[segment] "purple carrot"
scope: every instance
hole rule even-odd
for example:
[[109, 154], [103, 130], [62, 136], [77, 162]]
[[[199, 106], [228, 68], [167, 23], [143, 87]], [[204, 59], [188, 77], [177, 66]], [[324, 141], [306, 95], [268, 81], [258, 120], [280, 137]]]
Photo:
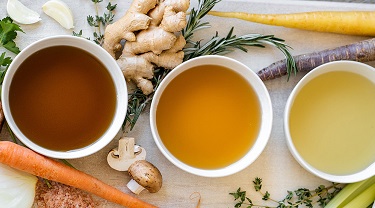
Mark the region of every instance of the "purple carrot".
[[[298, 55], [293, 57], [296, 63], [297, 71], [307, 72], [322, 64], [334, 61], [341, 60], [349, 60], [361, 62], [367, 62], [375, 60], [375, 38], [366, 40], [347, 45], [325, 50], [306, 54]], [[285, 59], [276, 62], [260, 70], [257, 74], [263, 81], [268, 80], [274, 79], [288, 74], [286, 61]]]

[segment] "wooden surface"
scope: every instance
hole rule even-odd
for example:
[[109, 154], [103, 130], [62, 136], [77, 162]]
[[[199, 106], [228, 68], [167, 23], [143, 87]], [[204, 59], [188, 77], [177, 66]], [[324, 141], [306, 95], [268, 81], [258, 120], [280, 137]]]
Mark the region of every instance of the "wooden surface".
[[[155, 145], [150, 131], [148, 110], [142, 114], [134, 130], [125, 134], [136, 138], [136, 143], [144, 147], [147, 152], [147, 159], [160, 169], [163, 175], [163, 188], [157, 193], [142, 192], [138, 197], [143, 200], [161, 207], [195, 207], [197, 203], [197, 198], [191, 199], [193, 193], [198, 192], [201, 197], [201, 207], [219, 208], [234, 207], [233, 198], [227, 193], [236, 191], [238, 187], [248, 191], [255, 198], [254, 202], [262, 203], [261, 197], [253, 191], [252, 180], [256, 177], [262, 177], [264, 182], [263, 189], [268, 190], [274, 199], [282, 199], [286, 194], [288, 190], [293, 190], [301, 187], [314, 188], [321, 184], [328, 184], [330, 183], [311, 174], [302, 168], [293, 158], [286, 145], [283, 129], [283, 114], [286, 101], [293, 88], [303, 74], [298, 74], [287, 82], [285, 77], [265, 82], [266, 86], [270, 93], [273, 106], [274, 117], [272, 133], [267, 146], [258, 159], [246, 169], [236, 174], [220, 178], [208, 178], [196, 176], [185, 172], [177, 168], [164, 157]], [[284, 39], [294, 49], [292, 53], [296, 55], [344, 45], [369, 38], [343, 35], [303, 31], [272, 26], [268, 26], [231, 19], [224, 19], [208, 16], [203, 20], [211, 22], [212, 28], [197, 32], [194, 39], [203, 41], [212, 37], [217, 30], [221, 36], [225, 36], [231, 27], [235, 27], [234, 33], [240, 35], [251, 33], [271, 34]], [[252, 0], [245, 1], [223, 0], [213, 9], [225, 11], [240, 11], [264, 13], [285, 13], [324, 10], [375, 10], [375, 5], [369, 4], [305, 1], [274, 1]], [[100, 179], [116, 187], [125, 192], [130, 192], [124, 185], [130, 180], [126, 172], [119, 172], [110, 168], [106, 161], [106, 156], [109, 150], [117, 146], [118, 136], [111, 143], [102, 150], [88, 157], [70, 160], [75, 167]], [[42, 22], [33, 25], [23, 26], [25, 34], [20, 33], [16, 41], [22, 50], [31, 43], [44, 37], [65, 34], [71, 35], [73, 30], [65, 30], [49, 17], [42, 13], [41, 7], [46, 0], [20, 0], [27, 6], [41, 13]], [[271, 46], [264, 49], [258, 48], [250, 48], [248, 53], [236, 51], [227, 55], [240, 61], [256, 71], [284, 57], [281, 52]], [[95, 8], [92, 2], [87, 0], [64, 0], [72, 9], [74, 16], [76, 33], [82, 29], [85, 36], [91, 36], [93, 30], [87, 25], [86, 16], [95, 14]], [[121, 1], [113, 0], [112, 3], [118, 4], [116, 20], [128, 9], [130, 1]], [[5, 0], [0, 2], [0, 10], [1, 18], [6, 17]], [[1, 140], [9, 139], [8, 131], [4, 128], [0, 136]], [[118, 206], [101, 200], [101, 207], [120, 207]], [[198, 2], [193, 0], [191, 4], [196, 7]], [[107, 1], [100, 5], [105, 6]], [[375, 66], [374, 62], [369, 64]]]

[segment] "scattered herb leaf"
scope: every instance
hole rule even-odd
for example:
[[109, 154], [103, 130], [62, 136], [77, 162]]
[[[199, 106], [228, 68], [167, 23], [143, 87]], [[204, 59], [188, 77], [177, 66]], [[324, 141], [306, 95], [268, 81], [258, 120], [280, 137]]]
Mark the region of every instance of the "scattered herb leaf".
[[313, 208], [315, 203], [321, 207], [323, 207], [328, 204], [329, 201], [342, 189], [344, 185], [338, 183], [334, 183], [330, 186], [326, 186], [322, 185], [313, 190], [305, 188], [300, 188], [296, 190], [292, 191], [287, 191], [287, 195], [282, 200], [278, 201], [271, 198], [271, 195], [267, 190], [264, 194], [262, 191], [262, 179], [257, 177], [253, 182], [253, 186], [255, 191], [260, 193], [262, 197], [262, 200], [268, 201], [272, 201], [276, 206], [262, 205], [257, 205], [253, 204], [252, 200], [246, 196], [246, 191], [242, 191], [239, 187], [236, 192], [228, 193], [233, 196], [235, 201], [234, 207], [237, 208], [244, 206], [248, 208], [256, 207], [259, 208], [261, 207], [266, 208], [293, 208], [303, 206]]

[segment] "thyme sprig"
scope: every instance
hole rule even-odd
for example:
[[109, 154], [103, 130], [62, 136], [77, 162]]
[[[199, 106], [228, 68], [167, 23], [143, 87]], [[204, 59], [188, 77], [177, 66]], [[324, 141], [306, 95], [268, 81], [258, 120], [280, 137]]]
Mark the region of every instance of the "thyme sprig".
[[279, 201], [271, 198], [271, 194], [267, 191], [262, 193], [262, 179], [257, 177], [253, 182], [253, 186], [256, 192], [260, 193], [263, 201], [271, 201], [277, 205], [273, 206], [254, 204], [250, 198], [246, 196], [246, 191], [242, 191], [239, 187], [236, 192], [228, 193], [234, 197], [235, 203], [234, 207], [237, 208], [242, 207], [243, 204], [247, 208], [284, 208], [294, 208], [302, 206], [308, 207], [312, 208], [315, 203], [322, 207], [326, 206], [331, 199], [343, 188], [343, 185], [338, 183], [332, 183], [332, 185], [328, 186], [321, 185], [313, 190], [305, 188], [300, 188], [296, 190], [292, 191], [287, 191], [287, 195], [283, 199]]
[[[104, 40], [104, 31], [105, 27], [113, 21], [115, 15], [114, 12], [117, 6], [117, 4], [113, 4], [109, 1], [106, 7], [105, 12], [101, 15], [99, 15], [99, 8], [98, 4], [102, 2], [104, 0], [90, 0], [94, 3], [95, 7], [95, 12], [97, 13], [93, 16], [91, 15], [87, 16], [87, 21], [89, 25], [95, 29], [95, 30], [92, 35], [93, 35], [93, 41], [99, 45], [102, 45]], [[78, 32], [73, 31], [73, 36], [83, 37], [82, 30]], [[87, 38], [85, 39], [89, 39], [91, 38]]]

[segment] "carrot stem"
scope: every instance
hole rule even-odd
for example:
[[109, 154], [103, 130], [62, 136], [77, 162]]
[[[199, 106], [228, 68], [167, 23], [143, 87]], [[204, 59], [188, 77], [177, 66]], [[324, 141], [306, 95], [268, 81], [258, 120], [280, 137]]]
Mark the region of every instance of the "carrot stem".
[[[307, 72], [322, 64], [334, 61], [343, 60], [348, 60], [362, 62], [369, 62], [375, 60], [375, 38], [370, 39], [343, 46], [338, 47], [321, 51], [310, 53], [294, 56], [294, 60], [295, 60], [298, 71], [302, 71]], [[274, 79], [288, 74], [287, 69], [286, 60], [280, 60], [264, 68], [257, 72], [258, 76], [264, 81]]]
[[8, 141], [0, 141], [0, 162], [13, 168], [53, 181], [59, 182], [91, 193], [110, 201], [130, 208], [133, 207], [156, 207], [143, 201], [142, 201], [123, 192], [85, 173], [65, 165], [59, 162], [36, 153], [29, 149]]

